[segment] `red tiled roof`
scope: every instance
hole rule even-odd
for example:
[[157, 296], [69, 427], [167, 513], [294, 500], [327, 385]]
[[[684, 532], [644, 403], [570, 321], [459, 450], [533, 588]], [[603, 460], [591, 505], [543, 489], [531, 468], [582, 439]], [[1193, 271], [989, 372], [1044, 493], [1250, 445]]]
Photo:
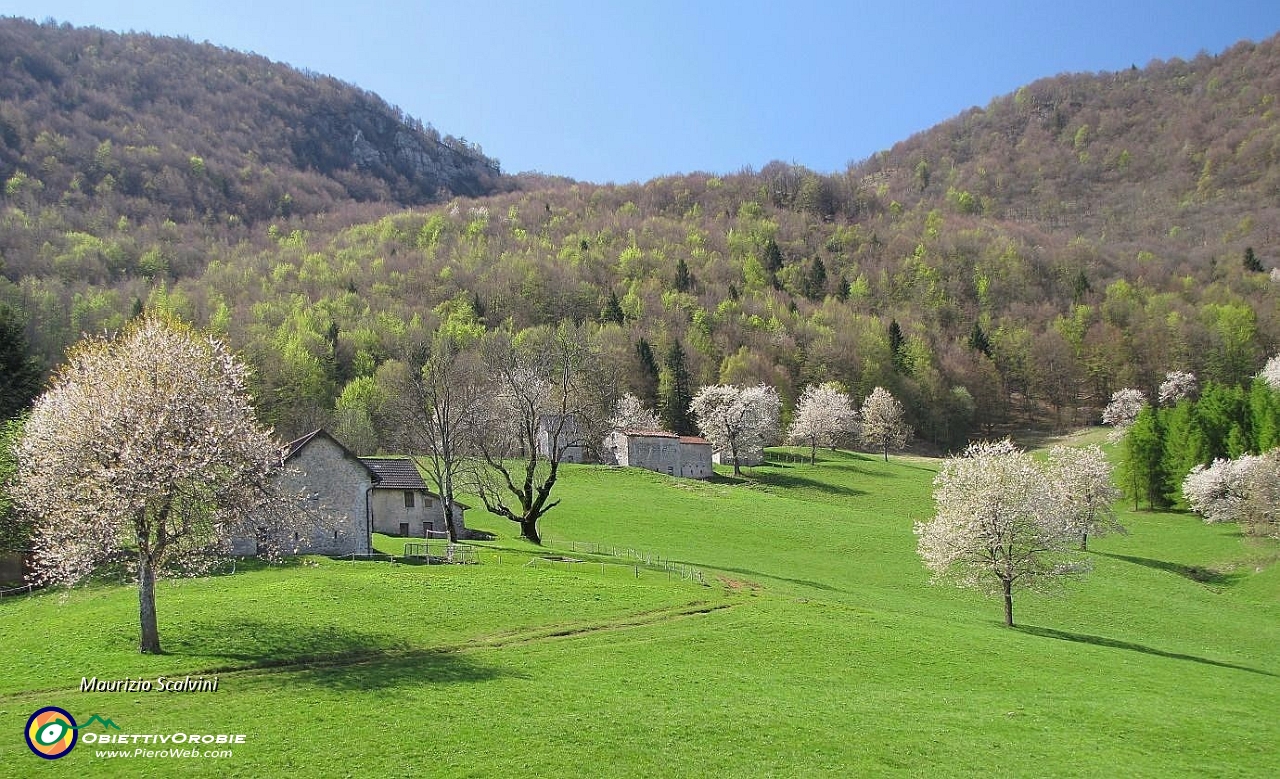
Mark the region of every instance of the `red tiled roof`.
[[676, 434], [665, 431], [657, 430], [629, 429], [624, 429], [620, 431], [625, 435], [639, 437], [679, 438]]
[[692, 436], [679, 436], [679, 442], [698, 445], [705, 445], [710, 446], [711, 442], [702, 437]]

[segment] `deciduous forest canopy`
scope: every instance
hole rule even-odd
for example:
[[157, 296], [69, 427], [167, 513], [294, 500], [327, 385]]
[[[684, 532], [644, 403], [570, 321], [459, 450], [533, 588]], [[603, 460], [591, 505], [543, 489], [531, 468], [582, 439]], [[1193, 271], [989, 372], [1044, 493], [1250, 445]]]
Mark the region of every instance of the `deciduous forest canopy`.
[[784, 425], [805, 385], [838, 380], [859, 401], [880, 385], [902, 401], [916, 434], [947, 448], [1017, 422], [1086, 422], [1122, 386], [1141, 387], [1153, 398], [1167, 370], [1187, 370], [1206, 381], [1239, 385], [1280, 345], [1276, 280], [1280, 218], [1280, 39], [1240, 44], [1221, 54], [1115, 73], [1058, 76], [1032, 83], [832, 175], [782, 163], [728, 175], [691, 174], [624, 186], [601, 186], [539, 176], [506, 176], [472, 143], [443, 136], [365, 92], [255, 57], [189, 41], [3, 20], [0, 31], [0, 298], [26, 318], [26, 340], [47, 370], [81, 333], [117, 328], [142, 306], [168, 310], [224, 335], [254, 367], [259, 410], [286, 436], [326, 420], [352, 382], [377, 382], [389, 364], [413, 361], [439, 320], [456, 316], [517, 330], [569, 320], [596, 328], [628, 390], [654, 409], [674, 353], [692, 385], [768, 383], [780, 393]]

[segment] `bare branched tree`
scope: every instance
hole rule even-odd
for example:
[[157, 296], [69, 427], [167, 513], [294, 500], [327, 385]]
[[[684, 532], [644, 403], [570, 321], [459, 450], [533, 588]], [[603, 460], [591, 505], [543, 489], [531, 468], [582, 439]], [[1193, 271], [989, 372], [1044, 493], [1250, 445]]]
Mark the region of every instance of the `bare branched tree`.
[[433, 337], [427, 359], [420, 369], [412, 371], [401, 381], [395, 407], [398, 443], [408, 452], [418, 456], [441, 499], [441, 509], [450, 541], [458, 541], [458, 530], [453, 521], [455, 490], [470, 467], [470, 460], [480, 452], [479, 436], [490, 385], [478, 348], [481, 331], [477, 329], [442, 326]]
[[558, 476], [559, 466], [567, 451], [587, 445], [586, 431], [605, 430], [612, 401], [596, 347], [583, 329], [563, 322], [559, 327], [527, 330], [515, 338], [499, 330], [485, 340], [484, 353], [492, 385], [480, 427], [485, 435], [477, 437], [483, 466], [472, 470], [474, 487], [488, 511], [518, 523], [523, 537], [536, 544], [541, 543], [537, 520], [560, 502], [550, 497]]

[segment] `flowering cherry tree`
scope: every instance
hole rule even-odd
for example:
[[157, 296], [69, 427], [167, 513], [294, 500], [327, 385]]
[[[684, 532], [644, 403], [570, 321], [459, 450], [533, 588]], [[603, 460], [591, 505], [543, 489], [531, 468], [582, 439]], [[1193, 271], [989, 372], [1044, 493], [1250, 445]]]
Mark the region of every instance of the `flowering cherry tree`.
[[1191, 510], [1201, 515], [1207, 523], [1236, 522], [1244, 519], [1252, 482], [1251, 473], [1261, 461], [1260, 457], [1247, 455], [1237, 459], [1216, 459], [1208, 466], [1198, 465], [1189, 472], [1183, 481], [1182, 490]]
[[610, 430], [616, 430], [635, 429], [640, 430], [658, 430], [662, 429], [662, 424], [654, 411], [646, 407], [638, 397], [630, 393], [626, 393], [616, 401], [612, 415], [609, 420]]
[[912, 428], [905, 422], [905, 411], [901, 403], [882, 387], [876, 387], [863, 403], [860, 412], [862, 420], [861, 437], [864, 443], [882, 451], [887, 463], [889, 448], [902, 449], [913, 434]]
[[1118, 390], [1112, 395], [1110, 403], [1105, 407], [1102, 416], [1103, 423], [1121, 429], [1125, 428], [1132, 424], [1141, 410], [1147, 403], [1146, 395], [1140, 390], [1132, 388]]
[[704, 386], [692, 400], [691, 409], [701, 433], [718, 451], [728, 453], [733, 461], [734, 475], [740, 475], [740, 458], [749, 452], [758, 451], [778, 433], [780, 402], [775, 388], [761, 384], [750, 387], [740, 387], [725, 385]]
[[1275, 355], [1268, 360], [1261, 371], [1257, 374], [1257, 378], [1261, 379], [1273, 388], [1280, 389], [1280, 355]]
[[810, 464], [815, 464], [817, 446], [835, 446], [841, 437], [856, 431], [858, 414], [851, 404], [850, 397], [834, 382], [826, 382], [819, 385], [808, 385], [796, 405], [795, 416], [787, 434], [789, 440], [794, 443], [808, 444], [810, 448]]
[[1183, 399], [1190, 397], [1196, 393], [1198, 388], [1197, 380], [1194, 374], [1184, 371], [1171, 371], [1166, 374], [1165, 380], [1161, 383], [1158, 394], [1159, 402], [1162, 406], [1171, 406]]
[[1080, 549], [1086, 551], [1089, 535], [1100, 536], [1110, 533], [1126, 533], [1125, 529], [1117, 520], [1114, 505], [1122, 496], [1112, 479], [1112, 469], [1101, 449], [1097, 446], [1079, 447], [1058, 446], [1051, 449], [1047, 463], [1051, 482], [1067, 512], [1067, 519], [1075, 536], [1080, 539]]
[[35, 577], [42, 582], [71, 584], [86, 577], [101, 563], [132, 559], [138, 583], [141, 652], [159, 653], [154, 584], [159, 575], [198, 575], [229, 554], [232, 538], [257, 537], [260, 555], [272, 556], [296, 550], [287, 546], [306, 512], [288, 509], [291, 501], [277, 491], [271, 478], [282, 466], [281, 450], [255, 416], [246, 391], [246, 368], [218, 340], [201, 336], [181, 324], [160, 318], [141, 318], [115, 337], [90, 337], [72, 349], [48, 391], [36, 400], [16, 449], [17, 472], [12, 494], [34, 526]]
[[1013, 590], [1042, 587], [1065, 575], [1080, 573], [1088, 569], [1072, 546], [1077, 537], [1072, 511], [1046, 471], [1048, 467], [1007, 441], [972, 443], [961, 456], [947, 458], [934, 482], [935, 516], [915, 525], [919, 554], [936, 582], [949, 582], [959, 586], [1002, 595], [1005, 625], [1013, 626]]

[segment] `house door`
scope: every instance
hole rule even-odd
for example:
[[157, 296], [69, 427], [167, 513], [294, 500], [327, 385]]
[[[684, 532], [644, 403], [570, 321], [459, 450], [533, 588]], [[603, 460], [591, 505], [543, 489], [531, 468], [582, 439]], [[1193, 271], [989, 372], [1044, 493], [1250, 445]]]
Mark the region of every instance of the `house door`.
[[399, 524], [400, 532], [400, 536], [405, 537], [409, 536], [409, 522], [402, 522]]
[[429, 532], [431, 528], [431, 522], [422, 522], [422, 537], [425, 538], [429, 537]]

